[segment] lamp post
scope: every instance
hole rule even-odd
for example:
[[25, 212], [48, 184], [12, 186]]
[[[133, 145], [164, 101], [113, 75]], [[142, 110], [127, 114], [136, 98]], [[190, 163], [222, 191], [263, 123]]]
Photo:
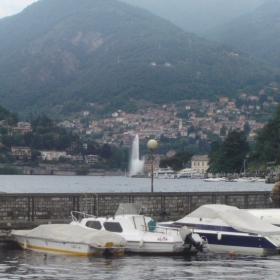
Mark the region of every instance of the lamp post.
[[154, 175], [153, 170], [153, 163], [154, 159], [153, 154], [157, 148], [158, 146], [158, 142], [156, 140], [152, 139], [148, 141], [147, 146], [151, 152], [151, 192], [153, 192], [153, 179]]

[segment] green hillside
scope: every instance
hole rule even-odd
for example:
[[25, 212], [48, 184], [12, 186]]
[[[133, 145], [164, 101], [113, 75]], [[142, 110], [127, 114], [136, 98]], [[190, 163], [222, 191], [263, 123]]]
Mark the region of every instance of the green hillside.
[[185, 32], [172, 24], [145, 11], [115, 0], [42, 0], [30, 6], [20, 14], [0, 20], [0, 99], [3, 106], [18, 112], [25, 117], [31, 112], [44, 113], [54, 118], [84, 110], [89, 110], [97, 115], [111, 113], [119, 108], [132, 113], [143, 101], [158, 104], [186, 99], [206, 99], [214, 100], [219, 96], [235, 97], [240, 90], [253, 93], [272, 81], [280, 79], [279, 71], [263, 61], [252, 59], [248, 54], [238, 52], [231, 48], [206, 41], [193, 34]]
[[280, 66], [280, 38], [279, 34], [280, 26], [280, 0], [269, 0], [253, 12], [232, 21], [208, 34], [208, 39], [214, 39], [223, 43], [234, 46], [248, 53], [250, 53], [278, 66]]

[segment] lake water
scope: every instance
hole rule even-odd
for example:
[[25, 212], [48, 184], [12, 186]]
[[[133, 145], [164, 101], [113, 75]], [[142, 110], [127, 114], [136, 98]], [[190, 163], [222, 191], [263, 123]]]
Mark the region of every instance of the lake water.
[[[113, 177], [107, 176], [102, 177], [100, 176], [45, 176], [23, 175], [0, 175], [0, 192], [13, 193], [75, 193], [122, 192], [151, 192], [151, 179], [147, 178], [135, 178], [120, 176]], [[154, 179], [154, 192], [194, 192], [217, 191], [269, 191], [273, 188], [273, 184], [266, 184], [263, 182], [249, 182], [245, 183], [233, 182], [205, 182], [200, 179]]]
[[86, 280], [90, 279], [103, 280], [130, 280], [135, 279], [156, 280], [207, 279], [267, 279], [265, 280], [279, 279], [280, 274], [279, 269], [280, 256], [255, 256], [239, 255], [235, 257], [231, 257], [226, 254], [201, 253], [196, 256], [188, 257], [143, 256], [137, 255], [127, 255], [118, 258], [76, 257], [60, 255], [46, 255], [35, 252], [23, 250], [9, 250], [0, 248], [0, 279], [64, 279], [69, 279]]
[[[136, 279], [154, 280], [210, 279], [278, 279], [280, 275], [279, 267], [280, 255], [272, 256], [240, 255], [232, 258], [227, 254], [200, 253], [196, 256], [188, 257], [146, 256], [134, 255], [126, 255], [122, 257], [101, 258], [91, 257], [76, 257], [60, 255], [46, 255], [39, 253], [9, 247], [0, 243], [0, 279], [82, 279], [108, 280], [113, 279], [127, 280]], [[74, 176], [7, 176], [0, 176], [0, 191], [10, 193], [64, 193], [73, 192], [77, 193], [88, 192], [150, 192], [151, 181], [147, 178], [112, 177]], [[154, 192], [176, 192], [225, 191], [271, 191], [273, 184], [258, 183], [207, 183], [201, 180], [181, 179], [154, 179]]]

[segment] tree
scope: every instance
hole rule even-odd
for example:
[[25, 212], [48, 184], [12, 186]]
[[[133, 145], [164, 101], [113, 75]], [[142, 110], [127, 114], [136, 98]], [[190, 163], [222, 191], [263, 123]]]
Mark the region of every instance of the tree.
[[233, 131], [228, 134], [227, 138], [220, 144], [214, 143], [211, 147], [211, 151], [208, 157], [210, 158], [209, 164], [210, 166], [207, 172], [218, 173], [222, 172], [227, 173], [232, 173], [239, 172], [244, 160], [250, 149], [250, 147], [246, 139], [246, 135], [244, 131]]
[[68, 135], [61, 135], [63, 136], [59, 136], [55, 141], [55, 145], [57, 150], [61, 150], [61, 151], [66, 149], [66, 148], [70, 147], [71, 143], [71, 137]]
[[250, 130], [250, 126], [248, 122], [247, 121], [244, 125], [244, 132], [248, 135], [249, 134], [251, 129]]
[[112, 156], [112, 152], [111, 148], [108, 144], [104, 144], [101, 149], [100, 154], [101, 157], [105, 159], [110, 159]]
[[225, 125], [223, 125], [220, 130], [220, 135], [222, 136], [226, 136], [227, 129]]
[[275, 111], [273, 118], [268, 121], [268, 122], [262, 129], [257, 136], [255, 148], [254, 152], [250, 155], [249, 160], [252, 161], [257, 161], [263, 164], [274, 161], [278, 159], [278, 155], [280, 152], [280, 103]]
[[194, 126], [192, 124], [188, 129], [188, 134], [192, 133], [196, 131]]
[[4, 127], [0, 127], [0, 132], [2, 135], [7, 134], [8, 134], [8, 129]]
[[159, 165], [161, 168], [165, 168], [170, 167], [176, 171], [183, 169], [191, 159], [191, 158], [193, 155], [191, 153], [187, 152], [181, 152], [177, 153], [172, 157], [164, 159], [161, 160]]
[[109, 163], [111, 169], [112, 168], [120, 168], [123, 170], [127, 169], [128, 168], [129, 160], [129, 150], [126, 146], [125, 148], [116, 148], [112, 149], [112, 156]]
[[88, 141], [87, 144], [87, 154], [95, 155], [99, 155], [100, 149], [98, 142], [90, 141]]

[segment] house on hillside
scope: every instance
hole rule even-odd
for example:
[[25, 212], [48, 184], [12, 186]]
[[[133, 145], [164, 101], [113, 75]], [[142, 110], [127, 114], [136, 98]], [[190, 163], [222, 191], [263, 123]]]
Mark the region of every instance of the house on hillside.
[[13, 127], [12, 129], [13, 133], [20, 134], [22, 135], [28, 132], [32, 132], [32, 128], [30, 127]]
[[11, 147], [11, 151], [13, 156], [14, 156], [18, 159], [23, 159], [25, 155], [30, 161], [31, 157], [31, 148], [29, 147]]
[[66, 157], [66, 152], [64, 151], [39, 151], [41, 152], [41, 156], [42, 160], [57, 161], [59, 160], [59, 157]]
[[98, 155], [87, 155], [86, 158], [86, 163], [90, 165], [94, 164], [99, 163], [99, 159]]
[[209, 167], [209, 160], [208, 155], [196, 155], [191, 158], [191, 168], [196, 171], [203, 174], [206, 173], [206, 172]]

